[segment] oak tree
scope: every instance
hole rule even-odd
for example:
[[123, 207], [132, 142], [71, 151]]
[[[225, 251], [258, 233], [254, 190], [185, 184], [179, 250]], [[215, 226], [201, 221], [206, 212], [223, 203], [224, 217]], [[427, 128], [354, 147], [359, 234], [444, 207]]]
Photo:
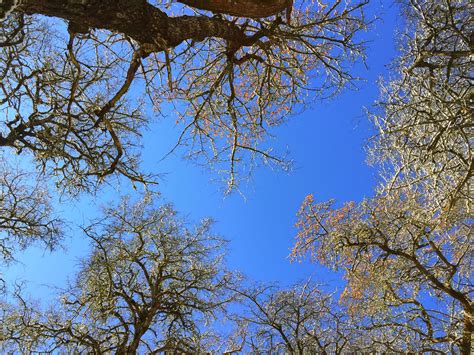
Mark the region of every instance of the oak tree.
[[344, 308], [338, 304], [335, 295], [322, 291], [320, 287], [310, 280], [304, 283], [300, 283], [284, 288], [260, 285], [252, 287], [241, 286], [234, 291], [240, 296], [244, 308], [231, 318], [238, 324], [226, 353], [242, 353], [269, 354], [277, 353], [300, 354], [341, 354], [365, 350], [362, 333], [357, 330], [356, 324]]
[[235, 297], [228, 289], [238, 279], [226, 270], [222, 263], [224, 254], [224, 241], [210, 233], [210, 221], [206, 220], [194, 228], [190, 228], [176, 216], [176, 212], [168, 204], [157, 208], [155, 199], [148, 195], [142, 200], [134, 204], [125, 198], [120, 205], [106, 208], [102, 217], [84, 229], [84, 233], [91, 241], [92, 246], [90, 255], [82, 261], [81, 268], [74, 283], [60, 294], [57, 301], [47, 308], [26, 298], [21, 291], [16, 292], [17, 304], [3, 304], [2, 326], [0, 330], [0, 344], [2, 351], [39, 352], [83, 352], [98, 354], [111, 352], [120, 354], [172, 352], [198, 353], [219, 347], [209, 323], [218, 316], [222, 317], [226, 304]]
[[[331, 203], [315, 203], [310, 195], [302, 206], [298, 226], [300, 230], [294, 252], [295, 256], [310, 253], [313, 259], [331, 268], [344, 270], [347, 283], [343, 298], [347, 303], [351, 313], [367, 316], [365, 327], [369, 330], [384, 328], [393, 333], [393, 339], [387, 339], [387, 332], [382, 329], [384, 351], [447, 351], [455, 349], [465, 352], [471, 347], [472, 323], [472, 228], [467, 221], [445, 220], [441, 217], [435, 216], [421, 203], [423, 196], [408, 192], [405, 196], [396, 195], [382, 196], [357, 204], [349, 203], [340, 208], [333, 208]], [[382, 342], [376, 338], [375, 343]]]
[[[105, 182], [121, 177], [140, 183], [156, 183], [154, 173], [145, 173], [140, 167], [140, 137], [151, 122], [151, 108], [159, 117], [163, 102], [176, 106], [175, 120], [182, 132], [173, 149], [183, 147], [186, 156], [225, 175], [229, 190], [236, 186], [241, 173], [247, 173], [255, 163], [262, 162], [287, 167], [287, 161], [273, 152], [268, 140], [270, 130], [285, 121], [291, 113], [302, 109], [315, 96], [327, 96], [336, 92], [353, 79], [349, 71], [350, 62], [362, 56], [362, 44], [356, 35], [367, 26], [362, 11], [367, 0], [350, 3], [339, 0], [327, 3], [307, 1], [295, 4], [287, 0], [235, 0], [229, 8], [229, 1], [183, 0], [178, 2], [137, 0], [34, 0], [6, 1], [0, 3], [0, 150], [7, 159], [15, 153], [32, 161], [34, 168], [27, 172], [35, 179], [55, 184], [60, 193], [75, 196], [83, 192], [94, 192]], [[32, 206], [43, 200], [40, 209], [49, 210], [48, 195], [29, 187]], [[37, 228], [36, 239], [50, 239], [49, 230]], [[14, 244], [10, 244], [7, 254], [14, 252]], [[53, 222], [42, 219], [41, 223], [49, 226]], [[8, 238], [2, 227], [1, 238]], [[13, 216], [13, 210], [4, 214]], [[161, 132], [153, 132], [158, 138]]]
[[471, 353], [474, 328], [473, 275], [472, 261], [474, 254], [472, 232], [472, 173], [473, 169], [471, 60], [473, 48], [473, 33], [469, 2], [453, 0], [427, 1], [400, 1], [407, 27], [402, 38], [403, 47], [396, 63], [396, 77], [382, 88], [381, 110], [373, 115], [379, 133], [368, 148], [372, 159], [379, 164], [382, 180], [374, 197], [357, 204], [347, 202], [343, 207], [335, 208], [332, 202], [318, 203], [309, 195], [299, 213], [299, 234], [294, 250], [295, 256], [308, 253], [327, 266], [344, 269], [348, 284], [344, 296], [353, 312], [366, 315], [365, 328], [379, 331], [373, 334], [375, 343], [386, 347], [385, 351], [422, 351]]
[[[0, 262], [7, 264], [15, 260], [14, 252], [25, 248], [35, 241], [42, 241], [44, 245], [50, 249], [55, 249], [62, 238], [64, 224], [61, 220], [53, 211], [45, 181], [41, 179], [35, 179], [34, 175], [16, 166], [0, 155], [0, 229], [1, 233], [0, 244]], [[0, 292], [4, 292], [3, 277], [0, 272]]]
[[[184, 8], [168, 3], [176, 15], [163, 4], [144, 0], [124, 1], [37, 1], [23, 0], [3, 25], [0, 60], [2, 64], [1, 105], [3, 113], [0, 145], [20, 152], [30, 152], [35, 158], [40, 169], [54, 177], [61, 188], [74, 192], [92, 189], [108, 175], [121, 174], [135, 181], [147, 182], [150, 178], [140, 173], [137, 146], [142, 129], [150, 120], [143, 114], [142, 95], [157, 111], [164, 100], [177, 104], [178, 120], [184, 129], [177, 145], [190, 144], [189, 155], [229, 173], [229, 188], [236, 185], [236, 164], [248, 155], [283, 164], [262, 141], [270, 128], [279, 124], [293, 111], [307, 101], [307, 94], [330, 94], [352, 79], [346, 64], [361, 55], [362, 46], [354, 36], [366, 26], [361, 12], [366, 1], [346, 4], [340, 0], [330, 4], [308, 2], [293, 10], [291, 22], [282, 19], [279, 13], [292, 7], [287, 0], [270, 0], [266, 1], [240, 0], [229, 11], [227, 1], [181, 1], [186, 4], [218, 13], [183, 15]], [[67, 30], [50, 18], [67, 20]], [[133, 84], [139, 87], [139, 91], [130, 93]], [[230, 163], [225, 170], [221, 165], [222, 161]]]
[[382, 85], [382, 96], [378, 103], [378, 109], [372, 116], [379, 133], [374, 139], [369, 149], [371, 161], [382, 166], [382, 176], [386, 181], [384, 188], [388, 191], [402, 189], [406, 186], [421, 188], [431, 209], [440, 213], [448, 213], [451, 208], [467, 211], [472, 203], [472, 192], [470, 188], [474, 164], [471, 139], [473, 131], [472, 116], [473, 103], [472, 78], [472, 56], [474, 48], [474, 40], [469, 1], [445, 0], [441, 1], [400, 1], [406, 22], [406, 29], [401, 40], [400, 55], [395, 64], [395, 78], [388, 83]]

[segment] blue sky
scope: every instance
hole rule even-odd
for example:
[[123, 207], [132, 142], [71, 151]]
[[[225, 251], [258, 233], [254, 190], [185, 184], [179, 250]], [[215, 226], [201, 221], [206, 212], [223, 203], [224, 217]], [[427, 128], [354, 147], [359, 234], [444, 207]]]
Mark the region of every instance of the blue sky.
[[[369, 7], [368, 16], [377, 15], [381, 18], [370, 31], [364, 34], [364, 39], [368, 41], [367, 66], [357, 65], [354, 73], [366, 80], [357, 84], [358, 90], [346, 90], [334, 99], [314, 103], [312, 108], [275, 130], [272, 144], [280, 151], [290, 150], [290, 157], [294, 162], [294, 169], [288, 173], [263, 167], [257, 168], [251, 180], [242, 187], [244, 197], [236, 193], [226, 196], [222, 193], [223, 186], [218, 183], [213, 183], [211, 174], [182, 159], [178, 153], [170, 156], [164, 161], [159, 160], [172, 146], [179, 131], [173, 125], [175, 118], [163, 119], [155, 123], [145, 135], [143, 156], [145, 170], [164, 174], [159, 186], [164, 202], [171, 202], [179, 212], [191, 222], [196, 222], [207, 215], [216, 221], [214, 231], [229, 240], [228, 264], [230, 268], [240, 270], [253, 279], [287, 285], [311, 276], [318, 282], [334, 285], [340, 284], [340, 277], [319, 266], [307, 262], [292, 264], [287, 257], [294, 240], [296, 215], [300, 204], [307, 194], [312, 193], [321, 201], [333, 198], [340, 203], [349, 200], [359, 201], [371, 195], [376, 181], [376, 171], [365, 163], [364, 144], [373, 132], [364, 111], [364, 107], [370, 107], [378, 96], [377, 79], [388, 74], [387, 66], [395, 56], [395, 28], [399, 26], [396, 6], [389, 2], [373, 1]], [[87, 255], [87, 243], [74, 225], [84, 223], [96, 214], [100, 205], [106, 203], [118, 195], [112, 189], [106, 188], [94, 198], [85, 196], [80, 201], [58, 205], [58, 210], [73, 222], [65, 242], [66, 249], [51, 253], [33, 247], [16, 256], [20, 262], [4, 270], [8, 280], [27, 280], [33, 297], [50, 298], [52, 288], [48, 285], [63, 286], [68, 277], [73, 277], [78, 265], [78, 258]], [[127, 193], [131, 189], [125, 184], [120, 192]]]

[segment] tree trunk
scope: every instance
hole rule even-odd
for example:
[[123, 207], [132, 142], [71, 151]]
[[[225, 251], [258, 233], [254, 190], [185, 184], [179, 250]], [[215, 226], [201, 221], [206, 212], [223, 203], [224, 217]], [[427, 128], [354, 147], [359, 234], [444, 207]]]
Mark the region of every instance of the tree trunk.
[[464, 324], [462, 336], [462, 340], [460, 349], [462, 355], [468, 355], [472, 354], [472, 340], [474, 329], [474, 322], [473, 318], [474, 314], [473, 315], [472, 309], [464, 309]]

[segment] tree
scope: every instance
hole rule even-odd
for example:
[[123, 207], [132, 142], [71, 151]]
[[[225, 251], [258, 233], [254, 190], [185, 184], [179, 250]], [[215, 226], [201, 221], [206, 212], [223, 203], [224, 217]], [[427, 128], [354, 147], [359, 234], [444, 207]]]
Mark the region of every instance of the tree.
[[367, 316], [367, 329], [374, 329], [382, 327], [395, 329], [393, 335], [404, 338], [382, 342], [389, 347], [384, 351], [450, 351], [450, 345], [465, 352], [470, 346], [472, 310], [472, 238], [469, 225], [464, 222], [449, 221], [446, 225], [441, 217], [435, 217], [420, 204], [423, 197], [415, 194], [398, 195], [382, 196], [359, 204], [347, 203], [341, 208], [333, 209], [331, 203], [315, 204], [312, 197], [307, 198], [300, 212], [298, 240], [294, 250], [295, 256], [310, 252], [314, 260], [336, 269], [344, 269], [348, 282], [343, 298], [350, 304], [349, 309], [354, 314], [363, 314]]
[[473, 152], [469, 139], [472, 134], [472, 90], [470, 86], [470, 58], [473, 46], [468, 1], [414, 1], [400, 2], [408, 24], [403, 39], [403, 49], [397, 64], [397, 77], [383, 88], [382, 112], [373, 116], [381, 133], [372, 141], [369, 151], [375, 162], [380, 163], [382, 181], [375, 196], [359, 204], [347, 203], [341, 208], [333, 208], [333, 202], [316, 203], [311, 195], [304, 202], [299, 213], [299, 232], [294, 250], [294, 257], [309, 253], [315, 259], [331, 267], [344, 269], [348, 283], [344, 296], [352, 312], [366, 315], [363, 327], [373, 331], [374, 343], [384, 345], [387, 351], [422, 351], [471, 353], [474, 328], [474, 313], [472, 273], [473, 243], [472, 235], [471, 190]]
[[362, 350], [359, 337], [355, 326], [345, 310], [337, 304], [333, 294], [327, 294], [323, 292], [311, 280], [305, 283], [297, 284], [284, 289], [260, 286], [245, 289], [241, 287], [235, 291], [241, 296], [244, 308], [240, 314], [234, 317], [234, 321], [241, 326], [234, 335], [229, 353], [249, 352], [257, 354], [268, 353], [313, 354], [340, 354]]
[[382, 165], [385, 170], [382, 175], [386, 180], [384, 187], [387, 191], [402, 189], [406, 186], [422, 189], [430, 208], [440, 213], [448, 213], [451, 209], [464, 210], [468, 213], [472, 198], [470, 187], [474, 161], [470, 139], [472, 132], [472, 114], [473, 94], [471, 86], [471, 58], [474, 47], [474, 40], [468, 1], [447, 0], [439, 1], [401, 1], [408, 27], [404, 33], [401, 52], [397, 62], [397, 78], [382, 87], [382, 98], [378, 104], [382, 112], [372, 115], [380, 133], [371, 144], [370, 154], [373, 161]]
[[131, 353], [174, 351], [191, 353], [202, 352], [213, 346], [213, 335], [204, 324], [210, 321], [223, 311], [227, 302], [233, 299], [233, 294], [226, 289], [237, 279], [226, 271], [222, 265], [223, 251], [223, 240], [210, 234], [210, 221], [206, 220], [194, 229], [190, 229], [176, 217], [175, 211], [169, 206], [155, 207], [153, 198], [148, 196], [134, 205], [125, 198], [118, 207], [105, 209], [103, 217], [83, 230], [92, 243], [91, 255], [83, 261], [75, 283], [61, 294], [60, 302], [53, 304], [49, 310], [41, 311], [40, 307], [17, 293], [18, 306], [5, 305], [1, 340], [4, 351], [39, 352], [61, 351], [72, 352], [132, 354]]
[[[306, 102], [305, 93], [320, 91], [327, 96], [331, 89], [339, 89], [352, 78], [345, 64], [361, 55], [361, 45], [353, 37], [366, 26], [361, 11], [366, 1], [349, 5], [337, 0], [332, 6], [308, 3], [307, 7], [293, 11], [292, 24], [286, 23], [276, 14], [288, 7], [289, 1], [275, 0], [262, 1], [239, 0], [231, 16], [189, 15], [170, 16], [164, 6], [143, 0], [125, 1], [36, 1], [24, 0], [3, 24], [0, 60], [2, 64], [0, 100], [4, 114], [0, 146], [13, 148], [18, 152], [28, 151], [34, 156], [41, 170], [53, 176], [61, 187], [72, 192], [91, 190], [107, 176], [117, 174], [142, 182], [151, 180], [137, 170], [139, 162], [137, 144], [141, 129], [148, 123], [137, 95], [129, 92], [133, 85], [138, 86], [157, 111], [163, 99], [178, 104], [179, 119], [185, 129], [177, 145], [190, 143], [190, 157], [204, 157], [204, 163], [230, 162], [230, 188], [235, 185], [236, 163], [242, 160], [245, 152], [278, 163], [284, 163], [272, 154], [270, 148], [259, 147], [269, 128], [279, 124], [299, 105]], [[226, 2], [194, 1], [181, 2], [220, 13], [226, 13]], [[44, 18], [39, 15], [67, 20], [68, 31], [56, 27], [59, 22]], [[254, 19], [245, 19], [245, 9], [255, 9]]]
[[[0, 27], [0, 148], [7, 158], [15, 153], [32, 160], [35, 168], [28, 172], [33, 178], [54, 183], [60, 192], [74, 197], [83, 192], [95, 192], [104, 181], [124, 177], [134, 183], [154, 183], [156, 176], [140, 170], [140, 136], [151, 120], [144, 112], [152, 107], [158, 115], [163, 101], [176, 105], [177, 122], [183, 130], [175, 148], [186, 145], [186, 156], [227, 176], [229, 192], [238, 184], [239, 174], [261, 161], [287, 167], [289, 163], [274, 153], [265, 139], [271, 128], [284, 122], [289, 114], [302, 108], [308, 101], [308, 94], [332, 95], [353, 79], [348, 70], [350, 62], [362, 55], [362, 45], [355, 37], [366, 25], [362, 10], [367, 0], [347, 4], [341, 0], [326, 4], [309, 2], [293, 11], [291, 21], [282, 19], [279, 13], [292, 10], [291, 0], [237, 0], [230, 10], [226, 1], [183, 0], [181, 5], [167, 2], [139, 0], [116, 1], [112, 0], [23, 0], [1, 2], [0, 9], [8, 14]], [[25, 246], [32, 239], [24, 237]]]
[[[210, 10], [214, 13], [183, 15], [185, 8], [173, 6], [177, 16], [173, 16], [165, 4], [143, 0], [124, 1], [72, 0], [24, 0], [1, 2], [0, 54], [0, 148], [6, 158], [15, 153], [32, 159], [37, 170], [25, 172], [33, 180], [53, 182], [60, 192], [75, 196], [82, 192], [95, 192], [102, 183], [114, 176], [145, 184], [155, 182], [154, 174], [146, 174], [140, 170], [140, 137], [150, 120], [143, 112], [150, 106], [159, 114], [161, 102], [166, 101], [176, 105], [178, 122], [184, 129], [175, 147], [189, 145], [188, 156], [207, 166], [214, 166], [218, 172], [227, 171], [229, 191], [237, 185], [238, 165], [247, 156], [284, 166], [288, 163], [272, 154], [270, 146], [262, 147], [268, 129], [279, 124], [306, 100], [306, 93], [318, 90], [326, 94], [339, 89], [352, 78], [347, 70], [347, 63], [361, 55], [362, 47], [353, 37], [365, 26], [362, 10], [366, 0], [349, 6], [338, 0], [332, 6], [308, 4], [307, 8], [295, 10], [292, 22], [282, 20], [279, 13], [285, 10], [290, 14], [292, 2], [285, 0], [239, 0], [230, 10], [226, 1], [180, 1], [197, 9]], [[0, 234], [3, 255], [11, 255], [16, 251], [14, 240], [25, 247], [35, 240], [43, 240], [49, 247], [60, 239], [59, 219], [53, 218], [46, 186], [22, 194], [21, 199], [35, 214], [18, 214], [18, 207], [2, 198]], [[5, 173], [11, 181], [19, 182], [23, 174], [16, 176], [6, 167]], [[0, 178], [0, 191], [11, 190], [10, 182]], [[19, 225], [32, 226], [36, 226], [19, 234]], [[12, 233], [12, 224], [16, 229], [15, 239]], [[67, 20], [67, 30], [62, 21]]]
[[[38, 238], [53, 246], [61, 235], [60, 222], [52, 214], [47, 184], [54, 183], [60, 192], [74, 197], [83, 192], [95, 192], [104, 181], [121, 177], [144, 184], [155, 182], [154, 176], [140, 170], [140, 135], [151, 120], [144, 113], [149, 106], [159, 113], [161, 103], [165, 100], [176, 105], [178, 123], [184, 128], [176, 146], [189, 146], [188, 156], [228, 174], [229, 189], [236, 187], [241, 161], [259, 159], [285, 166], [286, 162], [272, 153], [271, 146], [262, 142], [271, 128], [284, 122], [289, 114], [306, 106], [309, 94], [332, 95], [353, 79], [349, 72], [349, 63], [362, 56], [363, 44], [354, 38], [367, 25], [363, 16], [364, 0], [350, 4], [340, 0], [328, 4], [308, 2], [294, 9], [290, 0], [237, 0], [230, 9], [226, 1], [180, 0], [193, 8], [159, 1], [133, 0], [23, 0], [0, 2], [0, 147], [8, 162], [14, 153], [32, 160], [36, 169], [27, 172], [26, 182], [19, 183], [23, 174], [7, 168], [0, 172], [6, 179], [0, 179], [2, 251], [5, 256], [12, 255], [16, 242], [25, 247]], [[64, 304], [44, 313], [38, 311], [18, 294], [20, 303], [5, 320], [7, 338], [23, 348], [102, 351], [103, 347], [120, 352], [150, 346], [142, 331], [159, 331], [138, 318], [148, 305], [148, 295], [134, 292], [148, 282], [139, 260], [118, 258], [120, 252], [154, 253], [125, 242], [120, 237], [111, 238], [113, 229], [96, 232], [99, 224], [84, 231], [94, 242], [94, 253], [84, 264], [76, 285], [71, 286]], [[159, 347], [190, 347], [190, 341], [179, 345], [176, 341], [197, 336], [190, 325], [192, 311], [187, 309], [178, 315], [165, 308], [159, 327], [168, 327]], [[208, 314], [213, 312], [210, 295], [192, 310]], [[114, 275], [106, 272], [123, 266], [127, 284], [117, 283]], [[123, 215], [124, 221], [115, 221], [130, 234], [142, 232], [125, 228], [140, 227]], [[121, 294], [118, 301], [104, 296], [102, 286]], [[128, 315], [113, 312], [107, 305], [116, 301]], [[126, 302], [127, 292], [146, 299], [130, 298], [139, 305], [134, 308]], [[218, 274], [201, 270], [203, 280], [211, 281]], [[199, 290], [219, 294], [218, 283]], [[35, 189], [28, 184], [33, 180], [41, 181]], [[179, 247], [179, 241], [171, 238], [169, 242]], [[149, 223], [138, 217], [136, 223]], [[145, 317], [155, 316], [152, 309]], [[110, 209], [106, 218], [113, 219]], [[95, 268], [105, 273], [94, 274]], [[280, 15], [286, 10], [286, 20]]]
[[[2, 234], [0, 241], [0, 262], [8, 263], [14, 260], [14, 252], [27, 246], [33, 241], [40, 240], [49, 248], [54, 250], [62, 236], [63, 222], [53, 214], [44, 180], [34, 180], [32, 175], [11, 164], [0, 154], [0, 230]], [[0, 275], [0, 283], [4, 283]], [[0, 287], [1, 292], [4, 287]]]

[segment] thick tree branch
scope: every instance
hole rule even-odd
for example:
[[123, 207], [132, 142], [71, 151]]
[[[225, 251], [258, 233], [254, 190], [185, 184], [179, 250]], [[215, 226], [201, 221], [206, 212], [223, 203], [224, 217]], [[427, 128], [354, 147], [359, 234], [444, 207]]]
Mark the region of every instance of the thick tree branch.
[[285, 10], [290, 11], [293, 0], [211, 0], [178, 0], [178, 2], [200, 9], [211, 11], [215, 13], [224, 13], [239, 17], [262, 18], [275, 15]]
[[188, 16], [170, 17], [158, 8], [151, 5], [145, 1], [136, 1], [88, 0], [85, 4], [62, 0], [27, 0], [17, 9], [27, 14], [38, 14], [60, 18], [92, 28], [108, 30], [126, 35], [140, 43], [150, 43], [158, 46], [157, 50], [162, 50], [168, 47], [174, 47], [187, 40], [201, 41], [205, 38], [212, 37], [220, 38], [246, 45], [250, 45], [254, 42], [252, 37], [248, 37], [240, 27], [230, 22], [221, 19], [202, 16]]

